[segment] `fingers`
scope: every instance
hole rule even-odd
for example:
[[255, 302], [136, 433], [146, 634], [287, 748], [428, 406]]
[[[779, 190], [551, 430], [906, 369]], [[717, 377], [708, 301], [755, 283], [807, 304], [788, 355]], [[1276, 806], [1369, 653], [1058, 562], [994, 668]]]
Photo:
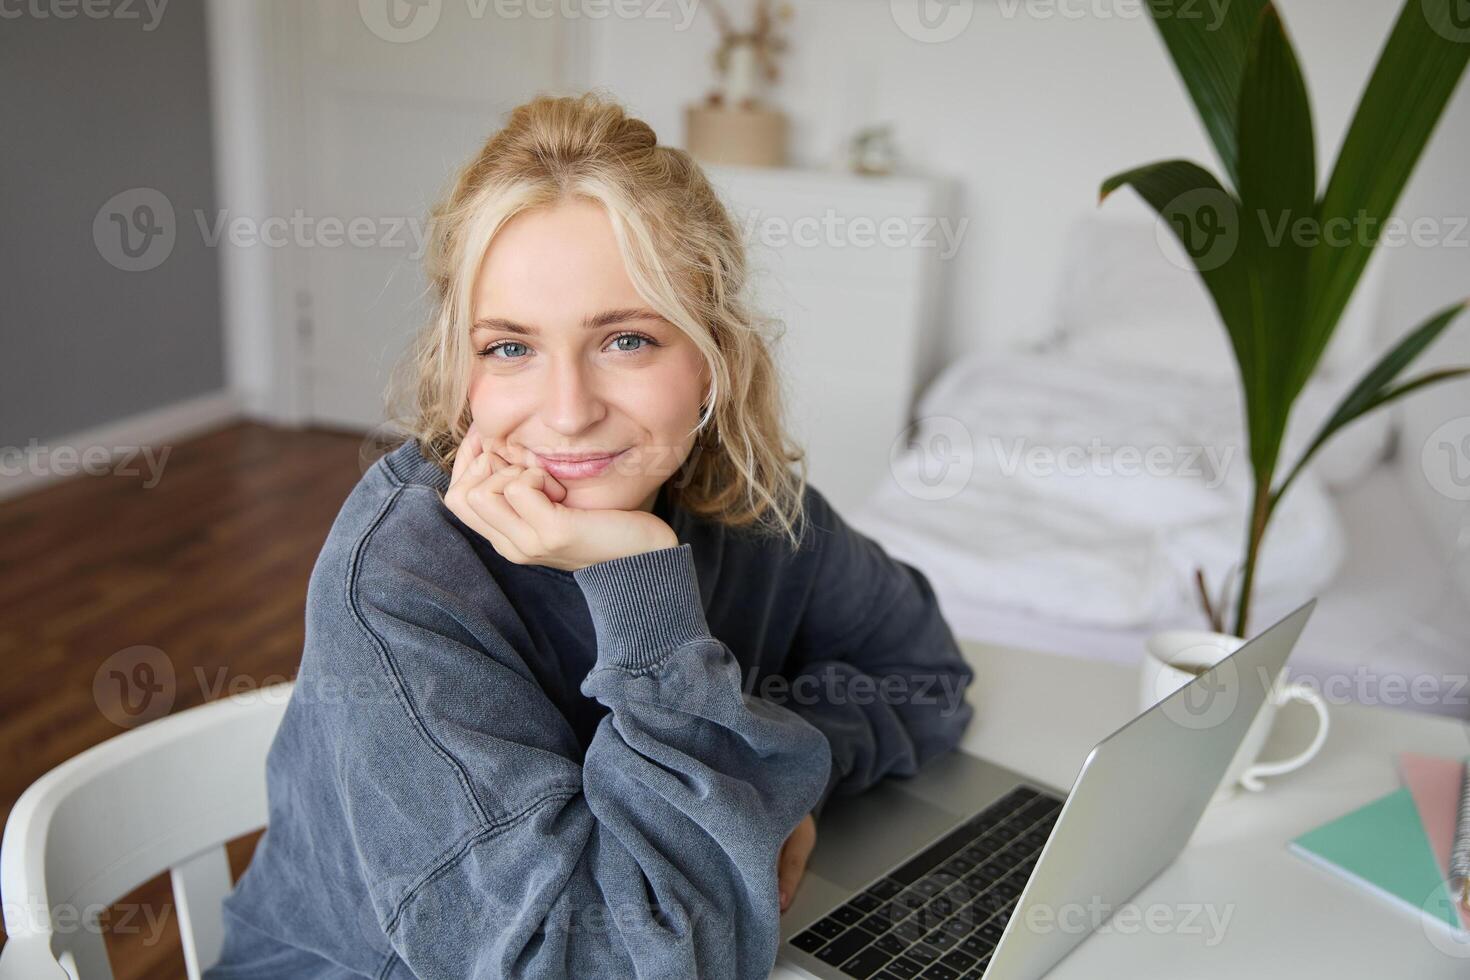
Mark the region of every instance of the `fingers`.
[[538, 466], [530, 467], [541, 473], [543, 477], [541, 488], [546, 497], [553, 502], [558, 504], [564, 502], [568, 494], [567, 488], [548, 472]]
[[485, 446], [478, 432], [472, 430], [462, 441], [454, 459], [449, 487], [446, 493], [446, 503], [454, 506], [456, 496], [462, 497], [470, 489], [503, 470], [510, 465], [498, 452]]
[[480, 456], [483, 450], [482, 440], [477, 430], [471, 427], [456, 452], [452, 467], [451, 484], [458, 482], [469, 470], [471, 466]]
[[512, 466], [496, 475], [494, 486], [500, 490], [504, 501], [524, 525], [526, 533], [525, 546], [535, 546], [537, 554], [544, 556], [556, 554], [566, 547], [573, 532], [569, 511], [550, 497], [559, 488], [561, 499], [565, 499], [565, 490], [547, 473], [539, 467], [527, 468]]
[[[472, 428], [461, 442], [452, 465], [451, 483], [445, 494], [445, 505], [469, 527], [490, 542], [500, 554], [513, 561], [524, 562], [527, 557], [517, 541], [502, 528], [506, 507], [497, 487], [494, 492], [487, 492], [486, 487], [507, 465], [499, 454], [486, 448], [478, 431]], [[494, 504], [500, 500], [502, 509], [499, 517]]]
[[469, 522], [473, 528], [492, 544], [497, 552], [508, 560], [520, 564], [525, 564], [529, 562], [529, 557], [521, 551], [511, 539], [501, 532], [493, 525], [476, 516], [473, 522]]
[[778, 859], [778, 887], [781, 912], [785, 911], [789, 905], [804, 874], [815, 840], [815, 832], [803, 832], [809, 829], [803, 825], [798, 827], [784, 844]]
[[484, 444], [481, 435], [472, 428], [461, 442], [454, 459], [450, 484], [444, 502], [463, 522], [492, 543], [501, 555], [518, 563], [529, 563], [534, 556], [546, 556], [563, 545], [570, 530], [561, 502], [568, 493], [563, 485], [539, 466], [527, 467], [515, 464]]
[[539, 468], [523, 469], [504, 485], [504, 495], [518, 515], [545, 535], [554, 536], [560, 521], [557, 505], [548, 498], [545, 488], [551, 477]]
[[805, 863], [794, 855], [796, 847], [788, 845], [783, 849], [778, 866], [779, 909], [783, 912], [787, 909], [804, 872]]
[[515, 543], [498, 528], [494, 520], [486, 518], [485, 489], [487, 481], [484, 477], [484, 471], [488, 469], [488, 462], [482, 457], [467, 468], [460, 480], [450, 486], [445, 495], [445, 504], [461, 521], [492, 544], [498, 553], [513, 561], [521, 562], [525, 557]]
[[530, 555], [537, 554], [541, 551], [539, 538], [535, 531], [511, 505], [504, 494], [505, 486], [524, 472], [518, 466], [507, 466], [465, 491], [467, 503], [486, 523], [492, 526], [514, 546], [515, 554], [501, 552], [505, 557], [524, 564]]

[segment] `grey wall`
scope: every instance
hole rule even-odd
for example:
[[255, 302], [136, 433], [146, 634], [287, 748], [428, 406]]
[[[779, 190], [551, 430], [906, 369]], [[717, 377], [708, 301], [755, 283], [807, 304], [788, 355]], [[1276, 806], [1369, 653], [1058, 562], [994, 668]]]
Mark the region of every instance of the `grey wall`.
[[[0, 197], [0, 449], [78, 431], [224, 387], [217, 262], [194, 217], [199, 208], [213, 221], [214, 186], [204, 10], [200, 0], [173, 0], [158, 17], [142, 2], [91, 7], [110, 16], [89, 18], [80, 4], [6, 4], [0, 27]], [[117, 221], [105, 212], [94, 235], [100, 208], [117, 194], [135, 188], [152, 189], [109, 210], [128, 222], [135, 259], [125, 254]], [[160, 195], [173, 207], [174, 219], [156, 207], [150, 223], [135, 208]], [[165, 233], [144, 239], [138, 223]], [[145, 271], [126, 271], [116, 265], [153, 265]], [[57, 7], [76, 16], [58, 20]]]

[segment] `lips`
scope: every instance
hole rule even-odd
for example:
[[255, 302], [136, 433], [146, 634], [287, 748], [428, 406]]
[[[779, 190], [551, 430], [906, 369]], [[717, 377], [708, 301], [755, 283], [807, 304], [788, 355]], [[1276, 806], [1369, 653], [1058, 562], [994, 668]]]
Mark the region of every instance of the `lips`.
[[566, 462], [579, 462], [602, 458], [610, 458], [619, 454], [612, 452], [588, 452], [584, 453], [537, 453], [538, 458], [549, 461]]
[[604, 472], [614, 460], [623, 454], [624, 450], [616, 453], [591, 455], [587, 454], [547, 456], [539, 453], [535, 454], [538, 463], [551, 475], [559, 480], [584, 479], [597, 476]]

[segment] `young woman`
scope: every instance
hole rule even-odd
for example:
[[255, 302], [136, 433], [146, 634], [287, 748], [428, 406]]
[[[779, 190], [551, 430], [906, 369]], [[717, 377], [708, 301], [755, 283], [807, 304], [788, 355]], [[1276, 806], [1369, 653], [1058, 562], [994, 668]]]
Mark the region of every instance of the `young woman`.
[[464, 169], [435, 218], [429, 274], [437, 307], [411, 358], [417, 434], [372, 466], [346, 501], [325, 543], [308, 587], [306, 646], [295, 688], [268, 760], [269, 827], [227, 904], [224, 953], [208, 978], [767, 977], [777, 954], [779, 923], [815, 842], [816, 818], [830, 795], [859, 793], [885, 776], [907, 776], [957, 743], [973, 712], [962, 696], [972, 677], [922, 575], [849, 527], [791, 465], [803, 460], [783, 435], [776, 369], [759, 322], [742, 302], [746, 260], [737, 230], [696, 164], [615, 104], [593, 96], [537, 99], [518, 108]]

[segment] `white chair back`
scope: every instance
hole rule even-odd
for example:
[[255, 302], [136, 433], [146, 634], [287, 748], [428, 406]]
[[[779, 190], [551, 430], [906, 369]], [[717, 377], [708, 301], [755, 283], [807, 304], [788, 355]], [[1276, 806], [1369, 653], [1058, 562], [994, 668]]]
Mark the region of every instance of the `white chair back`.
[[100, 915], [118, 899], [166, 870], [170, 872], [188, 978], [195, 980], [219, 958], [223, 936], [221, 901], [233, 887], [224, 843], [264, 826], [267, 818], [266, 757], [294, 685], [288, 682], [204, 704], [146, 724], [93, 747], [47, 773], [25, 791], [10, 814], [0, 846], [0, 881], [8, 940], [0, 955], [0, 980], [112, 980]]

